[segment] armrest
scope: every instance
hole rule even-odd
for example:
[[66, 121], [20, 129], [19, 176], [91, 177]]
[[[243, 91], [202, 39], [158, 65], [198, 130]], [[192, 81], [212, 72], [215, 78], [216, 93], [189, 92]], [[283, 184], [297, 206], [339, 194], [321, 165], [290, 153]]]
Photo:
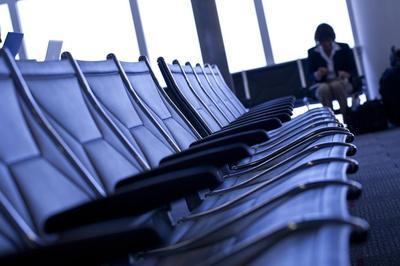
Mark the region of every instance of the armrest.
[[160, 165], [166, 167], [172, 167], [176, 169], [180, 169], [192, 166], [205, 164], [220, 167], [226, 164], [233, 163], [238, 161], [251, 155], [250, 150], [248, 146], [242, 143], [235, 143], [237, 144], [232, 144], [198, 151], [188, 155], [184, 156], [176, 156], [174, 155], [166, 157], [161, 160]]
[[194, 167], [188, 169], [172, 171], [165, 173], [159, 174], [160, 170], [156, 170], [154, 175], [152, 170], [137, 177], [139, 178], [131, 177], [119, 182], [116, 186], [116, 193], [107, 197], [89, 202], [55, 215], [48, 218], [45, 224], [45, 230], [50, 233], [59, 232], [78, 227], [113, 219], [141, 214], [154, 209], [165, 205], [172, 201], [179, 199], [192, 194], [200, 190], [214, 187], [222, 182], [222, 178], [218, 174], [218, 169], [208, 166]]
[[276, 102], [278, 103], [264, 104], [258, 105], [251, 108], [250, 107], [250, 111], [257, 111], [271, 108], [280, 107], [290, 108], [294, 108], [294, 106], [293, 102]]
[[254, 121], [260, 119], [278, 119], [282, 122], [286, 122], [291, 119], [292, 113], [289, 111], [276, 111], [272, 112], [266, 111], [268, 112], [258, 112], [251, 114], [248, 115], [246, 114], [240, 117], [236, 120], [231, 123], [230, 125], [232, 125], [244, 123], [250, 121]]
[[[267, 119], [263, 119], [251, 120], [246, 123], [235, 125], [230, 125], [221, 129], [222, 130], [216, 133], [220, 134], [224, 134], [228, 135], [246, 131], [260, 129], [268, 131], [281, 127], [282, 125], [280, 120], [275, 118], [265, 118]], [[213, 136], [217, 134], [213, 134], [212, 136]]]
[[231, 136], [231, 135], [243, 133], [254, 130], [261, 130], [262, 128], [263, 127], [268, 128], [267, 131], [272, 130], [278, 128], [282, 125], [280, 121], [279, 120], [274, 118], [275, 119], [267, 119], [269, 120], [264, 122], [266, 123], [262, 125], [260, 126], [256, 125], [255, 124], [253, 129], [252, 126], [244, 127], [243, 128], [238, 126], [231, 128], [224, 128], [219, 131], [214, 133], [211, 135], [206, 137], [199, 141], [199, 143], [206, 141], [210, 141], [215, 140], [222, 138]]
[[270, 108], [272, 109], [265, 110], [261, 110], [252, 112], [248, 112], [244, 114], [240, 117], [238, 118], [246, 117], [265, 116], [270, 116], [279, 114], [283, 113], [291, 116], [292, 114], [293, 116], [293, 112], [291, 109], [285, 108]]
[[205, 149], [239, 142], [244, 143], [249, 146], [251, 146], [265, 142], [269, 140], [267, 132], [263, 130], [250, 130], [252, 131], [241, 132], [234, 134], [226, 136], [222, 136], [218, 138], [209, 139], [209, 137], [207, 137], [192, 143], [187, 151], [192, 150], [195, 148], [201, 148]]
[[250, 108], [251, 109], [265, 108], [270, 106], [285, 105], [292, 105], [293, 107], [295, 100], [293, 99], [280, 99], [282, 100], [276, 99], [278, 100], [270, 100], [266, 102], [261, 103], [255, 106]]

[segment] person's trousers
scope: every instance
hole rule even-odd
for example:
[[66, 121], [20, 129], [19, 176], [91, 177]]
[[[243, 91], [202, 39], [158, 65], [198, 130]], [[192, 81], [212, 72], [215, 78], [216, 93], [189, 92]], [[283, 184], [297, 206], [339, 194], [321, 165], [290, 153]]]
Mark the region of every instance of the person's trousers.
[[346, 113], [347, 105], [347, 95], [353, 91], [352, 84], [345, 80], [334, 80], [329, 82], [319, 83], [316, 92], [316, 98], [321, 102], [323, 106], [329, 107], [333, 109], [332, 101], [337, 100], [340, 106], [340, 110], [343, 115]]

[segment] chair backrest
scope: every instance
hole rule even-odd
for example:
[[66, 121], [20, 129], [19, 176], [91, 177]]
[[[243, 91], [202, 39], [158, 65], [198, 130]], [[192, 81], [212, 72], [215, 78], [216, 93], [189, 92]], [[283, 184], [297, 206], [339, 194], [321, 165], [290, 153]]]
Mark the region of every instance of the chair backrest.
[[236, 118], [241, 116], [241, 115], [245, 113], [245, 112], [239, 109], [235, 104], [231, 98], [231, 96], [228, 96], [221, 87], [217, 81], [209, 65], [205, 65], [204, 67], [198, 65], [202, 70], [203, 74], [206, 75], [210, 83], [211, 87], [214, 91], [216, 94], [224, 104], [231, 112]]
[[[170, 135], [168, 131], [162, 132], [156, 127], [152, 119], [138, 102], [135, 96], [125, 84], [120, 75], [119, 69], [112, 59], [102, 61], [78, 61], [79, 66], [89, 86], [87, 89], [91, 91], [101, 106], [119, 129], [135, 148], [136, 151], [141, 154], [152, 167], [158, 166], [161, 159], [180, 150], [174, 142], [167, 142], [172, 137], [167, 138], [163, 134]], [[157, 111], [161, 112], [159, 107]]]
[[224, 90], [227, 95], [230, 95], [230, 97], [235, 103], [235, 104], [243, 113], [246, 112], [246, 109], [239, 99], [234, 93], [228, 85], [224, 79], [217, 65], [215, 65], [215, 64], [211, 66], [211, 68], [214, 74], [216, 79], [221, 86]]
[[[19, 178], [12, 174], [9, 167], [15, 162], [23, 161], [24, 157], [34, 156], [38, 154], [38, 147], [31, 137], [21, 105], [12, 76], [5, 49], [0, 49], [0, 98], [0, 132], [2, 136], [0, 140], [0, 228], [0, 255], [12, 253], [22, 249], [25, 245], [23, 238], [19, 233], [17, 221], [19, 221], [33, 232], [34, 228], [34, 223], [30, 216], [28, 208], [24, 202], [24, 198], [18, 191], [18, 185], [14, 179]], [[17, 218], [12, 220], [11, 213], [16, 213]], [[19, 134], [12, 134], [17, 129]]]
[[177, 106], [179, 106], [184, 113], [185, 117], [191, 122], [191, 124], [201, 131], [204, 127], [206, 130], [201, 133], [204, 133], [203, 137], [208, 135], [221, 129], [222, 125], [217, 121], [204, 104], [203, 104], [198, 96], [194, 94], [186, 76], [179, 65], [170, 65], [165, 62], [163, 58], [159, 58], [158, 61], [160, 69], [168, 85], [168, 90], [172, 97], [171, 98]]
[[7, 254], [15, 249], [22, 248], [24, 242], [31, 246], [40, 243], [43, 233], [43, 226], [48, 217], [58, 212], [82, 203], [105, 195], [104, 190], [99, 182], [83, 166], [50, 125], [48, 121], [32, 97], [13, 59], [3, 48], [0, 52], [0, 187], [0, 254]]
[[23, 241], [23, 236], [21, 236], [6, 217], [6, 214], [2, 211], [0, 211], [0, 256], [3, 256], [18, 252], [24, 250], [26, 245]]
[[200, 82], [200, 86], [205, 92], [208, 95], [212, 98], [215, 104], [216, 104], [223, 114], [228, 120], [230, 122], [234, 121], [237, 117], [229, 110], [222, 100], [218, 96], [215, 92], [210, 83], [207, 76], [205, 75], [201, 66], [197, 65], [198, 66], [194, 67], [195, 73], [198, 77]]
[[155, 121], [159, 130], [166, 132], [167, 136], [182, 150], [188, 148], [190, 144], [201, 138], [199, 134], [185, 117], [173, 103], [168, 96], [159, 85], [147, 61], [143, 57], [141, 62], [121, 62], [121, 74], [125, 76], [131, 87], [131, 92], [135, 94], [148, 113], [155, 118]]
[[109, 193], [113, 192], [116, 184], [121, 180], [134, 175], [150, 167], [143, 157], [131, 144], [108, 117], [103, 108], [96, 103], [94, 97], [86, 89], [85, 82], [77, 75], [78, 67], [67, 60], [36, 62], [20, 62], [18, 65], [28, 86], [33, 99], [41, 108], [45, 117], [60, 136], [96, 180]]
[[[223, 112], [213, 98], [211, 98], [201, 86], [199, 78], [190, 64], [187, 64], [181, 67], [177, 61], [169, 67], [173, 68], [177, 68], [177, 71], [181, 70], [181, 74], [187, 76], [188, 86], [191, 90], [185, 93], [191, 93], [197, 96], [203, 105], [214, 118], [214, 119], [221, 127], [229, 125], [229, 120], [223, 113]], [[183, 86], [178, 88], [183, 90], [186, 88]]]

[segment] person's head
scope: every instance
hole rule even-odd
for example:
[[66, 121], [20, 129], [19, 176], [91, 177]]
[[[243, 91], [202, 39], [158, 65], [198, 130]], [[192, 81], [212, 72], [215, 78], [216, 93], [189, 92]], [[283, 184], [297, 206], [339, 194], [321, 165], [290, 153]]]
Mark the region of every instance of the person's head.
[[391, 49], [391, 53], [390, 60], [391, 66], [394, 67], [400, 66], [400, 49], [396, 49], [396, 48], [394, 45]]
[[331, 50], [332, 48], [332, 44], [335, 40], [336, 39], [336, 35], [333, 28], [328, 24], [324, 23], [322, 23], [316, 29], [314, 38], [316, 42], [320, 44], [324, 49], [325, 50]]

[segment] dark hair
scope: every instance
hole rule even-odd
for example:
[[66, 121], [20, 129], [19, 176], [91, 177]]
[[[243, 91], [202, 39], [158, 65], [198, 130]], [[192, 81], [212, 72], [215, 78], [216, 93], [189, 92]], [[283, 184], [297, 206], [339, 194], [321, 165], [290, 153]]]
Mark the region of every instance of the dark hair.
[[400, 64], [400, 49], [396, 49], [396, 47], [394, 46], [392, 46], [391, 51], [390, 62], [392, 67], [394, 67]]
[[336, 39], [336, 35], [333, 28], [328, 24], [324, 23], [322, 23], [317, 27], [314, 38], [316, 40], [314, 41], [320, 42], [330, 40], [334, 41]]

